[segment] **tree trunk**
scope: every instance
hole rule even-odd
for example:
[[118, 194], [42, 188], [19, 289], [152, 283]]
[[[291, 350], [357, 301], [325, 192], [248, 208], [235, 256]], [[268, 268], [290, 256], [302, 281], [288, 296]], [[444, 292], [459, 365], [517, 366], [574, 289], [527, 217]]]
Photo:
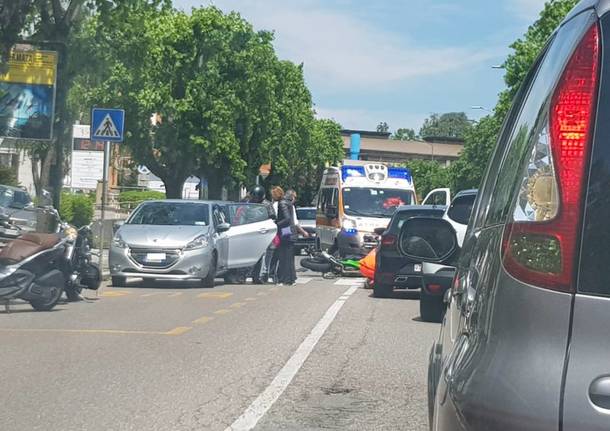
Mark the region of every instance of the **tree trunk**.
[[166, 194], [166, 199], [182, 199], [183, 187], [184, 187], [185, 179], [181, 178], [167, 178], [163, 180], [165, 186]]
[[213, 200], [218, 200], [222, 199], [222, 188], [224, 183], [223, 178], [221, 174], [217, 172], [213, 172], [208, 175], [207, 179], [208, 183], [208, 199]]

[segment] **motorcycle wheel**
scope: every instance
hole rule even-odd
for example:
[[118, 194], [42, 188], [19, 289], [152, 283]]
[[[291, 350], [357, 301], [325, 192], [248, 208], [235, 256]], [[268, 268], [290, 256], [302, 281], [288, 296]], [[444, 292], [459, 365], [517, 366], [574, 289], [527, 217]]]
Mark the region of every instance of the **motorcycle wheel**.
[[66, 286], [65, 289], [66, 296], [69, 302], [75, 302], [80, 300], [81, 298], [80, 293], [81, 295], [82, 289], [82, 288], [75, 286], [71, 285], [73, 286]]
[[61, 297], [63, 290], [63, 286], [58, 287], [54, 287], [53, 295], [50, 299], [46, 301], [42, 300], [36, 300], [30, 301], [30, 305], [37, 311], [48, 311], [52, 310], [59, 301]]
[[331, 272], [332, 267], [330, 263], [324, 259], [318, 258], [303, 258], [300, 262], [301, 266], [312, 271], [317, 272], [326, 273]]

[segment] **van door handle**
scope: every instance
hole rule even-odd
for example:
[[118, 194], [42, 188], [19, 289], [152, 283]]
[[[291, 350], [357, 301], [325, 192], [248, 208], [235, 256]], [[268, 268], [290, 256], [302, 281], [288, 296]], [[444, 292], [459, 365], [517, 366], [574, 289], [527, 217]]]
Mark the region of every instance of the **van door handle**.
[[598, 378], [592, 382], [589, 388], [589, 396], [592, 403], [601, 408], [608, 410], [610, 410], [610, 376], [604, 376]]

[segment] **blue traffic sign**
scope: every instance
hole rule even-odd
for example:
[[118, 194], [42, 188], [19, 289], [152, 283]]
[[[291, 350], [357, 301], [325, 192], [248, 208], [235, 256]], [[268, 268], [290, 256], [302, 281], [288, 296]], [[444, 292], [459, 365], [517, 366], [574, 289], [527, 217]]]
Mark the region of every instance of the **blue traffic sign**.
[[121, 109], [92, 108], [91, 135], [91, 140], [105, 141], [122, 142], [124, 137], [124, 125], [125, 111]]

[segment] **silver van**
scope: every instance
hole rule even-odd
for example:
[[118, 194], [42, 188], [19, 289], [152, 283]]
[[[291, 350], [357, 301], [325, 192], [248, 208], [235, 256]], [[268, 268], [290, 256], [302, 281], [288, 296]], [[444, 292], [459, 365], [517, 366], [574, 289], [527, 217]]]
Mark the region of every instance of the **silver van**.
[[[439, 337], [431, 349], [428, 376], [431, 431], [544, 430], [580, 431], [610, 430], [610, 270], [610, 94], [610, 0], [582, 1], [558, 28], [529, 73], [513, 103], [475, 202], [457, 266], [457, 273], [446, 300], [448, 306]], [[450, 259], [458, 243], [444, 220], [428, 220], [435, 228], [427, 235], [420, 219], [405, 224], [399, 240], [406, 252], [432, 262]], [[409, 253], [409, 247], [428, 236], [428, 251]]]

